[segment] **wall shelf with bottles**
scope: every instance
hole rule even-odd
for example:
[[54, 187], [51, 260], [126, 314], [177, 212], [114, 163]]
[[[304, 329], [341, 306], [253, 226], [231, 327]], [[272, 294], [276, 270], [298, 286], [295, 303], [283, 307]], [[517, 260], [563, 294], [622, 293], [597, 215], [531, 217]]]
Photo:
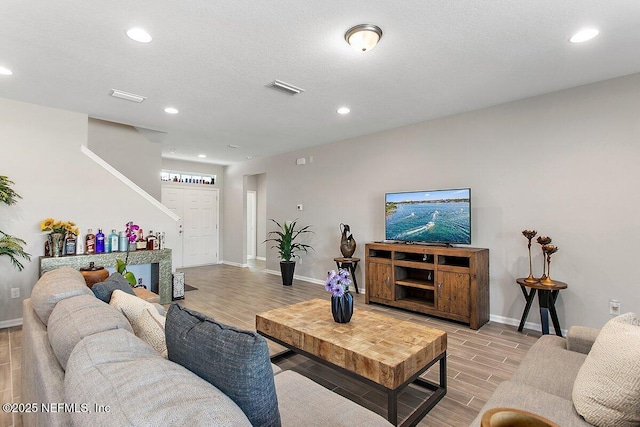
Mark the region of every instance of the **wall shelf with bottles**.
[[203, 174], [199, 173], [195, 173], [180, 171], [164, 170], [164, 168], [161, 172], [161, 181], [166, 182], [182, 183], [191, 184], [197, 184], [214, 185], [216, 181], [216, 175]]

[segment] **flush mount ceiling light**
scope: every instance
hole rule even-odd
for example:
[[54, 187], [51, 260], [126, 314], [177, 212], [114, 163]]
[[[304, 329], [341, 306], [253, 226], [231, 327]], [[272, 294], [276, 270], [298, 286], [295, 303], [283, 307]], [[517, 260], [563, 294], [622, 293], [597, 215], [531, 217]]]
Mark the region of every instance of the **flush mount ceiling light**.
[[350, 46], [355, 50], [361, 52], [365, 52], [374, 48], [382, 37], [382, 31], [378, 26], [370, 24], [360, 24], [349, 29], [345, 34], [345, 39]]
[[266, 87], [274, 89], [290, 95], [296, 95], [304, 92], [304, 89], [279, 80], [275, 80], [264, 86]]
[[148, 43], [152, 41], [152, 37], [144, 30], [140, 28], [131, 28], [133, 29], [129, 29], [126, 33], [128, 37], [135, 41], [142, 43]]
[[342, 107], [337, 110], [338, 115], [339, 114], [344, 115], [350, 113], [350, 109], [347, 107]]
[[584, 42], [590, 40], [594, 38], [599, 34], [599, 30], [598, 30], [594, 28], [587, 28], [578, 32], [571, 37], [569, 41], [573, 43], [579, 43]]
[[10, 76], [14, 73], [9, 69], [2, 66], [0, 66], [0, 75]]
[[179, 113], [179, 110], [175, 109], [177, 108], [170, 107], [168, 107], [164, 109], [164, 113], [165, 112], [169, 114], [175, 114]]
[[130, 101], [140, 103], [142, 102], [147, 98], [142, 96], [130, 93], [125, 92], [120, 90], [112, 89], [109, 95], [118, 98], [124, 99]]

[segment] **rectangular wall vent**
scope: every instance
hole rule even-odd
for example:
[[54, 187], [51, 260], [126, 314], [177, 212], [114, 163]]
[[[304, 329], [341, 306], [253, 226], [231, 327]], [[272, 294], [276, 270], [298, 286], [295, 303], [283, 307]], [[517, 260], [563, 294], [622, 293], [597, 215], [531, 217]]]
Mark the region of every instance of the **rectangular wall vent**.
[[304, 89], [297, 87], [279, 80], [274, 80], [274, 81], [264, 86], [270, 88], [283, 92], [290, 95], [296, 95], [304, 92]]
[[147, 98], [142, 96], [125, 92], [120, 90], [112, 89], [109, 94], [111, 96], [118, 98], [124, 99], [130, 101], [140, 103], [142, 102]]

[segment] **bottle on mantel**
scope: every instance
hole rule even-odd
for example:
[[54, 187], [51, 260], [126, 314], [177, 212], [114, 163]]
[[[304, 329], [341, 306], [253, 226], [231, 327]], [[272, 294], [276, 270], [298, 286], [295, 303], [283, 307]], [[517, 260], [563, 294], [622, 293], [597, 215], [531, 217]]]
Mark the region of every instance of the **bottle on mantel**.
[[79, 231], [77, 236], [75, 252], [76, 255], [80, 255], [84, 254], [85, 242], [85, 240], [82, 235], [81, 231]]
[[151, 229], [149, 232], [149, 234], [146, 239], [147, 240], [146, 247], [147, 250], [154, 250], [156, 247], [156, 237]]
[[98, 253], [104, 253], [105, 251], [105, 236], [101, 229], [98, 229], [98, 233], [95, 236], [95, 242], [96, 240], [95, 247], [95, 252]]
[[143, 229], [139, 228], [137, 237], [136, 246], [136, 250], [142, 250], [146, 249], [146, 240], [143, 233]]
[[119, 237], [115, 229], [114, 230], [113, 228], [111, 233], [108, 237], [108, 239], [110, 243], [110, 248], [111, 252], [118, 252], [119, 250]]
[[85, 252], [88, 254], [94, 254], [95, 252], [95, 236], [93, 233], [91, 228], [89, 228], [88, 231], [86, 238]]

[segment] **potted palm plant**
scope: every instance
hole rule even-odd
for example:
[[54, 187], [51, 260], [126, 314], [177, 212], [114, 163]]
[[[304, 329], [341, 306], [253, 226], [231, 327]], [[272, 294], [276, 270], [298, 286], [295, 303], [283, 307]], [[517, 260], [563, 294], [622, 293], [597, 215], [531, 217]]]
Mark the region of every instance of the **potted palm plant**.
[[[0, 256], [8, 256], [12, 264], [20, 271], [22, 271], [24, 267], [18, 258], [30, 260], [30, 254], [25, 252], [23, 246], [27, 243], [23, 240], [0, 231]], [[21, 196], [14, 191], [10, 186], [14, 183], [5, 176], [0, 176], [0, 202], [9, 205], [14, 205]]]
[[284, 221], [282, 225], [273, 219], [269, 219], [278, 226], [278, 230], [268, 232], [268, 236], [275, 236], [264, 241], [266, 242], [274, 242], [273, 248], [277, 248], [281, 260], [280, 264], [283, 286], [291, 286], [293, 279], [295, 267], [295, 258], [300, 256], [296, 253], [303, 251], [307, 253], [309, 249], [314, 250], [311, 246], [295, 241], [299, 236], [306, 233], [311, 233], [310, 226], [306, 226], [296, 229], [297, 219], [288, 224]]

